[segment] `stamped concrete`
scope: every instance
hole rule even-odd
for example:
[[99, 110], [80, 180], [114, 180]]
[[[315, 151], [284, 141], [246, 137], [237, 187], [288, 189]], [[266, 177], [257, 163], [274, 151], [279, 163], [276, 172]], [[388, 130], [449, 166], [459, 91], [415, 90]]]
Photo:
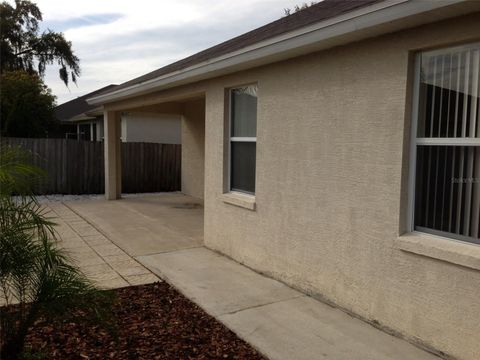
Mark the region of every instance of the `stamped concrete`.
[[[203, 208], [201, 200], [177, 193], [165, 193], [146, 196], [128, 197], [115, 201], [107, 201], [101, 199], [65, 202], [66, 205], [86, 220], [118, 246], [132, 256], [137, 256], [171, 251], [201, 246], [203, 242]], [[81, 231], [88, 233], [88, 228], [83, 228], [79, 225]]]
[[323, 359], [342, 360], [347, 359], [370, 360], [407, 360], [435, 360], [437, 357], [420, 349], [405, 341], [387, 334], [341, 311], [294, 290], [281, 283], [263, 276], [227, 258], [205, 248], [196, 248], [146, 256], [136, 257], [140, 262], [181, 291], [184, 294], [272, 360], [304, 360]]
[[43, 202], [49, 211], [48, 216], [57, 224], [56, 228], [59, 247], [63, 248], [86, 275], [101, 288], [110, 289], [156, 282], [161, 280], [141, 264], [135, 260], [92, 225], [62, 202]]

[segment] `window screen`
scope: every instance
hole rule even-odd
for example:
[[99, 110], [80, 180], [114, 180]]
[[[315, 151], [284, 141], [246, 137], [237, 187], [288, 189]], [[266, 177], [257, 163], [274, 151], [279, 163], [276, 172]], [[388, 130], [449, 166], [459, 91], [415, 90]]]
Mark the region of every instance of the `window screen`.
[[476, 44], [420, 54], [420, 62], [418, 78], [418, 119], [416, 139], [415, 158], [416, 162], [415, 183], [414, 224], [415, 229], [476, 243], [480, 243], [480, 123], [480, 44]]
[[255, 193], [256, 144], [257, 103], [257, 85], [250, 85], [230, 90], [230, 107], [231, 111], [230, 116], [230, 189], [251, 194]]

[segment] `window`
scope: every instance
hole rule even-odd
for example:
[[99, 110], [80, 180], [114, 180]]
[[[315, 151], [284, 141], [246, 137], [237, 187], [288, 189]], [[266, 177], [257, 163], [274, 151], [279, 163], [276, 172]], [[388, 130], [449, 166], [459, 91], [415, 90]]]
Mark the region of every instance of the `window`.
[[413, 134], [411, 180], [411, 229], [480, 244], [480, 99], [480, 43], [465, 46], [421, 53], [417, 59], [417, 66], [413, 124]]
[[90, 141], [91, 135], [91, 125], [89, 124], [83, 124], [79, 125], [79, 132], [78, 139]]
[[255, 193], [256, 144], [257, 100], [257, 85], [246, 86], [230, 89], [230, 123], [229, 160], [230, 158], [229, 171], [230, 176], [229, 183], [229, 187], [231, 191], [236, 191], [251, 194]]

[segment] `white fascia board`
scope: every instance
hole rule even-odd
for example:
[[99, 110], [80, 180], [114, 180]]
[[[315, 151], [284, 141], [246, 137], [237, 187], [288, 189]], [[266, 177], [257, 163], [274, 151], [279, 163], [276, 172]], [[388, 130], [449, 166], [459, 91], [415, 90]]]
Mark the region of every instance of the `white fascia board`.
[[174, 72], [162, 75], [156, 78], [102, 95], [86, 99], [89, 104], [99, 105], [155, 91], [173, 87], [178, 85], [205, 79], [228, 73], [228, 70], [245, 64], [257, 62], [254, 66], [262, 65], [262, 59], [267, 59], [279, 54], [291, 52], [307, 46], [316, 44], [329, 39], [387, 23], [421, 13], [464, 2], [465, 0], [386, 0], [358, 10], [277, 36], [241, 49]]
[[104, 110], [102, 106], [95, 108], [84, 113], [88, 116], [96, 117], [99, 116], [103, 115]]
[[75, 122], [91, 120], [95, 119], [95, 117], [90, 116], [85, 113], [84, 113], [71, 117], [73, 118], [68, 119], [67, 121], [71, 122]]

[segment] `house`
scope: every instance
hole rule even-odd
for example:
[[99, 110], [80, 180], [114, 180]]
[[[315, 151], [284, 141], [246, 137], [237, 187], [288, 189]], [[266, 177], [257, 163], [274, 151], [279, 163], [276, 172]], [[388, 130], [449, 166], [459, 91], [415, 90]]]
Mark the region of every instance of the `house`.
[[[129, 111], [121, 113], [121, 138], [123, 142], [143, 142], [173, 144], [181, 144], [181, 123], [180, 116], [173, 114], [162, 114], [154, 113]], [[113, 89], [118, 85], [109, 85], [95, 91], [72, 100], [60, 105], [55, 108], [55, 114], [58, 121], [63, 125], [75, 125], [74, 130], [70, 129], [64, 133], [65, 138], [69, 138], [93, 141], [102, 141], [104, 136], [103, 123], [103, 111], [102, 107], [88, 104], [86, 100], [90, 97], [95, 96], [109, 90]]]
[[480, 211], [480, 1], [450, 0], [328, 0], [142, 76], [87, 100], [92, 105], [104, 108], [106, 155], [106, 199], [118, 199], [121, 193], [119, 137], [121, 113], [133, 110], [172, 114], [182, 116], [182, 192], [204, 199], [204, 231], [205, 245], [274, 278], [338, 306], [367, 321], [422, 346], [462, 359], [480, 359], [480, 242], [479, 233]]
[[59, 105], [55, 109], [55, 117], [60, 123], [66, 125], [66, 124], [75, 125], [74, 131], [69, 131], [64, 134], [66, 138], [80, 139], [94, 141], [101, 141], [103, 137], [103, 114], [102, 109], [97, 106], [89, 105], [86, 100], [88, 97], [93, 96], [107, 90], [117, 86], [112, 84]]

